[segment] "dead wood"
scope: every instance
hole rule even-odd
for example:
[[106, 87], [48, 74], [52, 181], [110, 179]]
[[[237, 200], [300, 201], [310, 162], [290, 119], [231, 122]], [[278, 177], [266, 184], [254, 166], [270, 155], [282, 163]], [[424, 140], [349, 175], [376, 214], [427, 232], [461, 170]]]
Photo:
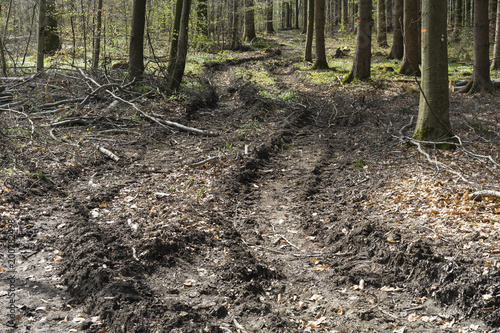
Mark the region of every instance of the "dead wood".
[[483, 199], [491, 197], [492, 198], [500, 199], [500, 191], [484, 190], [480, 191], [476, 191], [469, 195], [473, 200], [479, 201]]
[[99, 151], [111, 159], [117, 162], [119, 161], [119, 157], [115, 154], [109, 150], [101, 146], [99, 146]]

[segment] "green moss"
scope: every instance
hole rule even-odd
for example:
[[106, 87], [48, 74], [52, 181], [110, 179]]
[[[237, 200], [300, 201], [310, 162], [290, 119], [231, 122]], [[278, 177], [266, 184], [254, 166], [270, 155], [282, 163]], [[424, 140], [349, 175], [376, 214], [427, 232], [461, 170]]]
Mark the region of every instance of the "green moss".
[[[435, 138], [444, 136], [442, 131], [429, 127], [425, 127], [414, 132], [413, 139], [420, 141], [427, 141], [432, 142]], [[454, 138], [450, 135], [448, 135], [448, 139], [441, 139], [439, 144], [427, 144], [430, 146], [443, 150], [451, 150], [456, 149], [455, 143], [458, 143], [458, 140]], [[448, 143], [442, 143], [442, 141], [451, 141]]]

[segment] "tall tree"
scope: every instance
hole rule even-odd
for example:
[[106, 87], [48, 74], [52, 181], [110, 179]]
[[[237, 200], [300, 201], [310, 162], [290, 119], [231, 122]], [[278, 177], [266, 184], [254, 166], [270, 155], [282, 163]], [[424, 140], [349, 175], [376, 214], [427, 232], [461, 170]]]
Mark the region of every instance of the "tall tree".
[[328, 69], [328, 65], [326, 57], [325, 42], [325, 0], [315, 0], [315, 7], [314, 11], [315, 13], [314, 18], [316, 26], [315, 31], [315, 38], [316, 60], [313, 66], [313, 69]]
[[302, 34], [306, 34], [307, 33], [308, 17], [307, 12], [308, 14], [308, 9], [307, 11], [308, 5], [308, 0], [303, 0], [303, 19]]
[[455, 12], [454, 31], [455, 37], [458, 37], [460, 34], [462, 26], [463, 14], [463, 5], [462, 0], [456, 0], [455, 5]]
[[47, 7], [46, 0], [39, 0], [39, 16], [38, 20], [39, 24], [38, 34], [38, 38], [37, 61], [37, 71], [43, 70], [44, 66], [44, 59], [45, 53], [44, 51], [46, 22], [46, 17]]
[[145, 24], [146, 4], [146, 0], [134, 0], [133, 6], [130, 41], [129, 48], [129, 76], [131, 79], [141, 77], [144, 73], [144, 36]]
[[269, 34], [271, 34], [275, 32], [274, 30], [273, 23], [273, 10], [274, 12], [273, 5], [273, 1], [275, 0], [267, 0], [266, 11], [266, 32]]
[[170, 78], [170, 82], [169, 89], [173, 91], [177, 90], [180, 86], [184, 73], [186, 60], [187, 56], [188, 46], [189, 16], [191, 8], [191, 0], [183, 0], [179, 33], [178, 40], [178, 46], [176, 58], [175, 62], [175, 66], [172, 77]]
[[498, 0], [496, 16], [497, 16], [496, 22], [495, 39], [495, 43], [494, 47], [493, 56], [492, 69], [500, 69], [500, 0]]
[[94, 42], [94, 46], [92, 62], [92, 67], [93, 69], [97, 69], [99, 62], [100, 55], [101, 41], [102, 20], [103, 0], [98, 0], [97, 7], [97, 12], [96, 25]]
[[176, 0], [176, 5], [174, 17], [173, 27], [170, 44], [169, 55], [167, 69], [167, 78], [171, 78], [174, 72], [178, 50], [179, 33], [180, 29], [182, 12], [183, 4], [183, 0]]
[[379, 46], [383, 47], [387, 47], [388, 45], [387, 41], [386, 12], [386, 0], [378, 0], [377, 5], [377, 42]]
[[[418, 117], [416, 128], [413, 137], [418, 140], [433, 141], [444, 141], [453, 138], [449, 117], [448, 61], [447, 48], [447, 0], [423, 0], [422, 15], [422, 78]], [[448, 148], [444, 146], [440, 148]]]
[[420, 64], [419, 32], [418, 30], [419, 22], [419, 16], [418, 9], [420, 0], [404, 0], [404, 51], [403, 60], [399, 72], [400, 74], [409, 75], [420, 75], [419, 62]]
[[370, 77], [371, 53], [371, 41], [373, 21], [372, 16], [372, 0], [359, 0], [358, 15], [358, 26], [356, 47], [356, 51], [353, 66], [351, 71], [343, 81], [345, 83], [349, 83], [355, 80], [365, 80]]
[[315, 0], [308, 0], [308, 21], [306, 39], [306, 43], [304, 60], [308, 62], [312, 62], [312, 42], [314, 35], [314, 14]]
[[247, 41], [251, 41], [256, 38], [255, 28], [254, 9], [255, 11], [254, 4], [254, 0], [245, 0], [245, 6], [244, 27], [244, 40]]
[[394, 10], [393, 4], [393, 0], [387, 0], [386, 3], [386, 27], [388, 32], [392, 32], [394, 28], [393, 23], [393, 8]]
[[490, 74], [489, 47], [489, 32], [488, 9], [488, 0], [474, 0], [474, 62], [472, 80], [463, 88], [459, 91], [464, 93], [481, 92], [492, 92], [494, 88], [491, 81]]
[[300, 14], [299, 5], [299, 0], [295, 0], [295, 29], [299, 29], [299, 12]]
[[393, 24], [394, 28], [393, 39], [392, 45], [390, 53], [387, 58], [390, 59], [402, 59], [404, 54], [404, 42], [403, 33], [404, 29], [403, 20], [403, 4], [404, 0], [394, 0], [394, 5]]

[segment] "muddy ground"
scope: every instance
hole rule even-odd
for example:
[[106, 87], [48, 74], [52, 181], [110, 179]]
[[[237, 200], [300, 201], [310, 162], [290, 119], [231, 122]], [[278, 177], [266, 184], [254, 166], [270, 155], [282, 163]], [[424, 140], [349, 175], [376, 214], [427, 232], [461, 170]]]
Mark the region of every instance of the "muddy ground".
[[[102, 92], [83, 107], [72, 103], [53, 106], [48, 103], [78, 97], [88, 80], [75, 72], [49, 71], [12, 88], [24, 105], [2, 113], [1, 164], [2, 261], [0, 303], [3, 332], [497, 332], [500, 325], [500, 214], [497, 198], [472, 198], [473, 191], [497, 188], [499, 164], [498, 96], [465, 96], [452, 94], [452, 125], [464, 146], [445, 152], [409, 143], [420, 98], [415, 83], [381, 80], [344, 87], [338, 79], [328, 83], [313, 83], [307, 71], [299, 69], [301, 51], [285, 41], [299, 37], [287, 31], [275, 37], [279, 44], [270, 50], [241, 52], [224, 61], [204, 64], [204, 74], [191, 74], [187, 79], [200, 84], [176, 98], [163, 97], [153, 89], [133, 102], [144, 113], [193, 127], [216, 132], [218, 136], [198, 136], [152, 122], [126, 103], [114, 110], [107, 109], [113, 98]], [[254, 77], [262, 71], [272, 78], [271, 94], [262, 94], [262, 85]], [[117, 155], [118, 162], [99, 151], [102, 146]], [[341, 78], [346, 72], [338, 69], [334, 74]], [[97, 75], [93, 77], [103, 85], [105, 79]], [[60, 120], [78, 120], [58, 126]], [[5, 81], [8, 88], [19, 82]], [[120, 95], [128, 101], [137, 96]], [[292, 91], [294, 96], [280, 94]]]

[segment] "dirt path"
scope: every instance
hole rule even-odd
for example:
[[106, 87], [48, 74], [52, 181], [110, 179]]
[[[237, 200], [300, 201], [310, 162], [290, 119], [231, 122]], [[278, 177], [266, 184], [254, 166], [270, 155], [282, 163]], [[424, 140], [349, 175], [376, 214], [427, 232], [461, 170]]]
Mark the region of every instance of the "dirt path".
[[[500, 323], [497, 225], [492, 220], [489, 235], [461, 227], [451, 219], [440, 222], [430, 194], [422, 195], [423, 188], [440, 187], [435, 194], [443, 215], [466, 186], [451, 182], [449, 175], [434, 172], [416, 150], [405, 146], [393, 136], [408, 122], [418, 102], [417, 94], [401, 94], [399, 89], [376, 84], [350, 89], [312, 82], [308, 72], [299, 70], [299, 51], [288, 43], [269, 53], [240, 53], [237, 59], [205, 66], [219, 98], [216, 106], [191, 112], [182, 102], [144, 101], [140, 106], [191, 126], [219, 130], [220, 137], [199, 137], [143, 123], [132, 129], [142, 134], [109, 146], [121, 158], [117, 163], [98, 153], [95, 145], [87, 141], [76, 147], [44, 140], [45, 150], [34, 150], [19, 156], [19, 166], [42, 154], [38, 165], [32, 165], [29, 173], [14, 170], [2, 178], [3, 241], [6, 245], [15, 229], [16, 240], [15, 325], [11, 332], [293, 332], [495, 332]], [[494, 201], [451, 216], [476, 219], [497, 205]], [[7, 270], [3, 270], [1, 306], [4, 319], [10, 302]], [[15, 150], [12, 140], [3, 144], [2, 156]], [[479, 101], [463, 100], [470, 107]], [[444, 160], [458, 157], [454, 156], [439, 156]]]

